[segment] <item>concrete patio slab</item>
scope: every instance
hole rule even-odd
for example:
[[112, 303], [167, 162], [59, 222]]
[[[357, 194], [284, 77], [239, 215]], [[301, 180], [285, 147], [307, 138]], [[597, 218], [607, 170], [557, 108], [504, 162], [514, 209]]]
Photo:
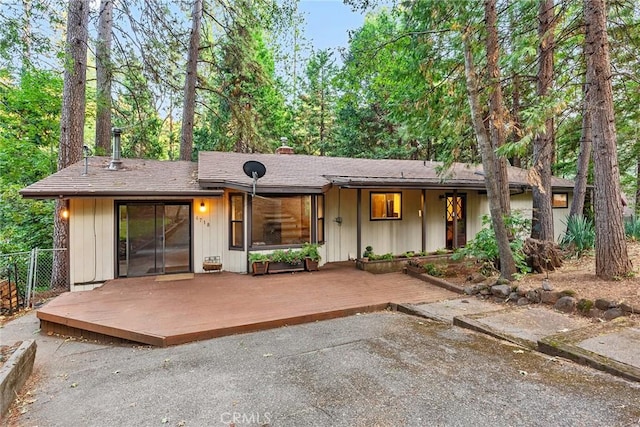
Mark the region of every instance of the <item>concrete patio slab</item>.
[[590, 319], [579, 316], [572, 316], [558, 312], [548, 308], [547, 307], [510, 308], [497, 312], [454, 317], [454, 325], [483, 332], [498, 338], [508, 340], [532, 349], [537, 349], [539, 340], [548, 336], [567, 332], [585, 327], [591, 323]]
[[540, 351], [556, 356], [560, 356], [627, 379], [640, 382], [640, 354], [638, 350], [640, 346], [640, 324], [637, 320], [627, 317], [623, 317], [599, 324], [592, 324], [587, 327], [567, 333], [552, 335], [541, 339], [538, 344]]
[[430, 319], [452, 324], [453, 320], [456, 316], [495, 312], [504, 310], [503, 306], [489, 302], [473, 297], [465, 297], [436, 302], [434, 303], [406, 305], [398, 309], [406, 313]]

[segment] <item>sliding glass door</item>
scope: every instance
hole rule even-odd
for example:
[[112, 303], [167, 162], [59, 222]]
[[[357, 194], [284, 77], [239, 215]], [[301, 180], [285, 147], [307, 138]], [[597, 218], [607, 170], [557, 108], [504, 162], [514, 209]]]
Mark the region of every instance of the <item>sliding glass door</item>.
[[118, 277], [132, 277], [156, 274], [187, 272], [191, 271], [191, 204], [183, 202], [179, 203], [128, 203], [124, 202], [118, 204]]

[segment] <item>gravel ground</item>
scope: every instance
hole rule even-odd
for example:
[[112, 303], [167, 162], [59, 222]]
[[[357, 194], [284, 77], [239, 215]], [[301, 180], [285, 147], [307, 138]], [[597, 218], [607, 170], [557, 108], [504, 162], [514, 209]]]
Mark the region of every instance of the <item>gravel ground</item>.
[[640, 385], [567, 362], [525, 350], [470, 331], [401, 314], [384, 312], [210, 340], [168, 348], [109, 346], [38, 336], [39, 381], [30, 386], [29, 403], [22, 406], [23, 414], [9, 423], [21, 426], [230, 426], [255, 425], [286, 426], [529, 426], [549, 425], [558, 426], [623, 426], [640, 425]]

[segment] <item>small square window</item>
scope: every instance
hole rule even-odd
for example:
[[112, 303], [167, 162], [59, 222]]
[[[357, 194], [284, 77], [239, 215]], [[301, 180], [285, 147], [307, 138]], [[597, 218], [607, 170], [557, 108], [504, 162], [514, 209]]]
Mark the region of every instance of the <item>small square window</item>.
[[372, 191], [370, 201], [370, 220], [398, 220], [402, 219], [402, 208], [401, 207], [402, 193], [373, 193]]
[[552, 207], [555, 208], [568, 208], [568, 193], [553, 193], [552, 196]]

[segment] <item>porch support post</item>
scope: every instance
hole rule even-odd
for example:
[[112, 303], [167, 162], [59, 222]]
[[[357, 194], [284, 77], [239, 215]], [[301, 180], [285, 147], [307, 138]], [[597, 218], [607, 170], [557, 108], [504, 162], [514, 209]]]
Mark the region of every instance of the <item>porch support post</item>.
[[362, 207], [361, 196], [362, 196], [360, 187], [357, 190], [357, 250], [356, 259], [362, 257]]
[[421, 251], [426, 253], [427, 237], [427, 228], [426, 211], [427, 207], [426, 194], [426, 189], [422, 189], [422, 209], [421, 222], [422, 226], [421, 241]]
[[458, 194], [457, 189], [454, 189], [453, 192], [453, 248], [456, 249], [459, 247], [458, 244], [458, 220], [457, 216], [458, 206]]

